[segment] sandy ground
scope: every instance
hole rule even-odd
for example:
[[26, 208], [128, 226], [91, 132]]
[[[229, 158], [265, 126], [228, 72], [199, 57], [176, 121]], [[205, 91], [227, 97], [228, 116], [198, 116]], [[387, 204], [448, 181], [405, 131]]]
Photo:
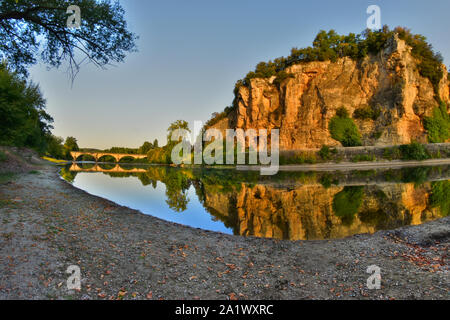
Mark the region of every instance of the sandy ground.
[[[305, 241], [295, 242], [231, 236], [189, 228], [157, 219], [91, 195], [75, 188], [59, 178], [57, 168], [48, 165], [39, 167], [39, 174], [23, 173], [10, 182], [0, 186], [0, 299], [315, 299], [450, 299], [449, 265], [450, 217], [423, 225], [332, 241]], [[69, 276], [65, 271], [71, 264], [81, 267], [81, 291], [68, 290], [66, 283]], [[381, 290], [367, 289], [367, 267], [375, 264], [381, 268]]]

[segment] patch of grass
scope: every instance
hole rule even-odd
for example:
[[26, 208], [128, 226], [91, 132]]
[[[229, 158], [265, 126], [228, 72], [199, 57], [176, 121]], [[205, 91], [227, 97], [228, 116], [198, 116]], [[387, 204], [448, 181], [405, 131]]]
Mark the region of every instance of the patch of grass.
[[335, 116], [330, 120], [329, 125], [329, 130], [332, 138], [340, 142], [344, 147], [348, 147], [361, 146], [362, 144], [361, 135], [356, 125], [353, 120], [349, 116], [348, 112], [344, 107], [340, 107], [337, 111]]
[[0, 173], [0, 185], [5, 184], [13, 180], [16, 174], [12, 173]]
[[352, 162], [358, 162], [371, 161], [375, 161], [376, 159], [374, 155], [368, 155], [362, 154], [364, 155], [356, 155], [356, 156], [352, 158]]
[[44, 156], [44, 157], [41, 158], [47, 161], [51, 161], [50, 162], [58, 164], [66, 163], [69, 161], [65, 160], [60, 160]]
[[29, 170], [29, 174], [38, 175], [40, 174], [40, 171], [34, 170], [30, 171]]
[[313, 156], [306, 154], [296, 154], [298, 155], [288, 156], [280, 156], [280, 164], [283, 165], [306, 164], [313, 164], [317, 163], [317, 159]]

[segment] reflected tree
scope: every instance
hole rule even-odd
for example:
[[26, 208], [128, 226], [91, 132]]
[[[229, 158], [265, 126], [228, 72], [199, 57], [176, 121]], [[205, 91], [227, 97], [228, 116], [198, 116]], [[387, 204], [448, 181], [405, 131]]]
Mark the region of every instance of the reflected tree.
[[364, 195], [364, 188], [357, 186], [348, 186], [334, 196], [332, 207], [335, 215], [341, 218], [342, 223], [345, 225], [351, 225], [353, 222], [355, 216], [361, 206]]

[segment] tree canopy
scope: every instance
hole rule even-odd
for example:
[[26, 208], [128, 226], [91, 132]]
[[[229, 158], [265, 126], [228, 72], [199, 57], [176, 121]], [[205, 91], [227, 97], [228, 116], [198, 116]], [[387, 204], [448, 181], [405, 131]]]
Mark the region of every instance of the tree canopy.
[[[49, 67], [59, 67], [64, 60], [68, 60], [70, 76], [74, 76], [83, 62], [90, 62], [101, 68], [114, 62], [123, 62], [126, 52], [131, 52], [136, 50], [135, 40], [138, 38], [128, 30], [124, 15], [124, 10], [118, 1], [99, 0], [4, 0], [0, 2], [0, 58], [8, 61], [9, 65], [19, 73], [26, 75], [28, 67], [36, 63], [39, 56]], [[81, 26], [77, 29], [69, 28], [66, 23], [70, 15], [66, 11], [71, 4], [80, 7], [81, 19]]]
[[52, 117], [45, 112], [45, 101], [40, 91], [39, 86], [25, 80], [16, 73], [12, 72], [5, 64], [0, 64], [0, 145], [10, 145], [33, 148], [43, 153], [47, 146], [47, 141], [46, 136], [50, 134], [51, 124], [53, 121]]

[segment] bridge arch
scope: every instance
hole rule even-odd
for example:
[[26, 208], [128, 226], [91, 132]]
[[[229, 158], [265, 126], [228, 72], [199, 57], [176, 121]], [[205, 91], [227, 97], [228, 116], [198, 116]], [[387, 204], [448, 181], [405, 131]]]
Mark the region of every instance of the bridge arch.
[[123, 154], [107, 153], [97, 152], [99, 153], [91, 152], [71, 152], [71, 155], [74, 161], [76, 162], [79, 157], [84, 155], [88, 155], [92, 156], [95, 160], [97, 163], [100, 158], [101, 158], [105, 156], [109, 156], [113, 157], [116, 161], [116, 163], [119, 163], [121, 159], [125, 158], [126, 157], [130, 157], [134, 159], [142, 159], [147, 158], [147, 155], [135, 154]]

